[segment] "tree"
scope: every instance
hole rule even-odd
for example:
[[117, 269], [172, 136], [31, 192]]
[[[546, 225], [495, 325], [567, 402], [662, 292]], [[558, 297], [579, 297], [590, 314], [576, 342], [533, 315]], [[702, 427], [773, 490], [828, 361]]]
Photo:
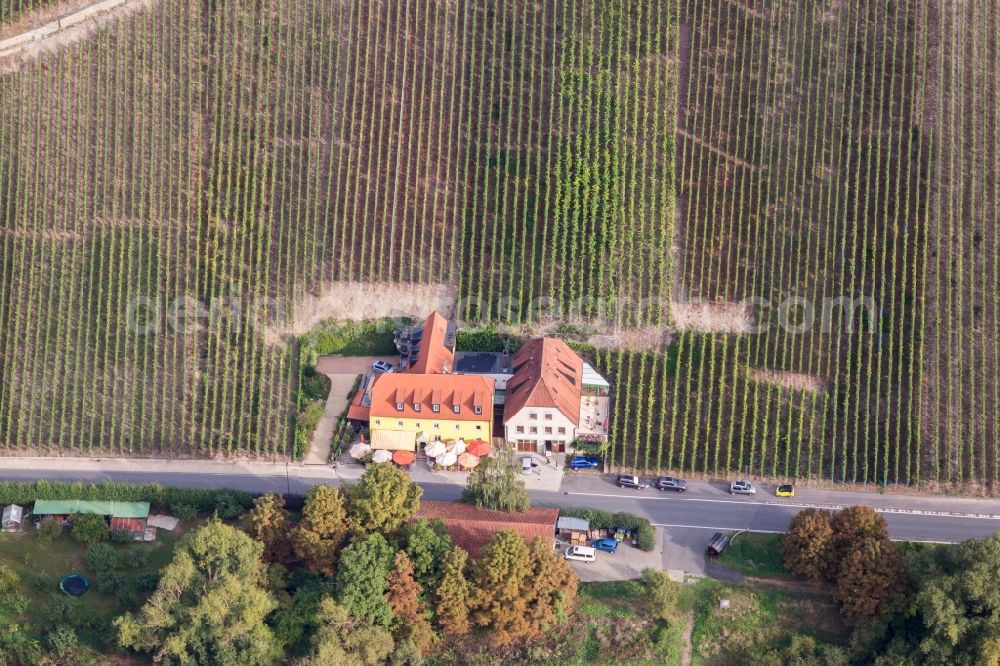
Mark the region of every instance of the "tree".
[[412, 562], [404, 551], [398, 551], [394, 557], [392, 569], [388, 581], [387, 601], [395, 617], [396, 630], [395, 635], [397, 642], [410, 641], [423, 654], [429, 653], [436, 639], [427, 617], [425, 605], [421, 599], [423, 590], [420, 584], [414, 580]]
[[526, 585], [528, 619], [536, 629], [543, 630], [565, 620], [572, 610], [576, 597], [578, 585], [578, 578], [566, 561], [552, 546], [541, 539], [535, 537], [530, 545], [530, 583]]
[[1000, 532], [984, 540], [970, 540], [957, 545], [930, 548], [914, 556], [910, 569], [915, 588], [904, 613], [894, 625], [898, 625], [889, 636], [889, 646], [876, 664], [947, 664], [957, 666], [995, 665], [1000, 651], [997, 629], [1000, 625], [1000, 586], [996, 585], [997, 573], [1000, 569]]
[[291, 533], [292, 546], [296, 555], [310, 572], [331, 576], [335, 575], [337, 571], [336, 563], [338, 554], [347, 535], [347, 516], [343, 497], [339, 491], [327, 485], [318, 485], [312, 487], [307, 494], [303, 511], [303, 519]]
[[500, 447], [491, 455], [482, 459], [480, 465], [470, 474], [466, 488], [463, 493], [462, 501], [486, 509], [504, 511], [526, 511], [530, 506], [530, 497], [523, 481], [519, 478], [513, 464], [513, 451], [508, 447]]
[[452, 547], [452, 541], [441, 520], [437, 519], [431, 522], [424, 517], [414, 522], [410, 523], [404, 528], [402, 541], [405, 545], [404, 549], [412, 562], [414, 570], [414, 578], [425, 587], [437, 583], [440, 579], [443, 560]]
[[63, 529], [58, 522], [52, 518], [43, 518], [40, 523], [38, 532], [38, 536], [41, 541], [46, 544], [52, 544], [60, 535]]
[[827, 576], [827, 552], [831, 544], [833, 533], [830, 513], [824, 510], [807, 508], [796, 515], [792, 520], [788, 531], [783, 539], [784, 564], [793, 573], [818, 581], [824, 580]]
[[167, 664], [217, 664], [221, 666], [256, 666], [276, 663], [281, 655], [275, 639], [264, 620], [275, 606], [274, 598], [264, 589], [264, 570], [261, 560], [263, 546], [242, 532], [215, 520], [181, 538], [176, 548], [173, 559], [162, 571], [157, 589], [137, 614], [127, 613], [114, 621], [120, 646], [152, 654], [155, 661]]
[[644, 584], [648, 615], [653, 618], [665, 622], [669, 622], [673, 616], [680, 592], [680, 584], [671, 580], [667, 572], [660, 570], [647, 568], [642, 571], [640, 580]]
[[20, 578], [14, 569], [5, 564], [0, 564], [0, 595], [8, 594], [14, 590], [20, 583]]
[[360, 541], [355, 541], [344, 549], [341, 564], [337, 573], [336, 584], [336, 598], [338, 603], [342, 605], [356, 618], [369, 624], [388, 627], [393, 620], [393, 613], [385, 596], [388, 585], [388, 580], [393, 558], [393, 550], [381, 534], [375, 533]]
[[492, 642], [497, 646], [505, 646], [521, 638], [533, 635], [538, 628], [530, 621], [528, 610], [530, 588], [536, 581], [531, 580], [532, 566], [529, 548], [520, 535], [510, 530], [500, 530], [483, 549], [480, 557], [473, 565], [473, 583], [475, 588], [473, 606], [472, 619], [477, 625], [492, 628]]
[[755, 653], [753, 646], [748, 646], [748, 652], [739, 663], [789, 666], [847, 666], [851, 663], [848, 653], [841, 647], [820, 643], [810, 636], [804, 635], [793, 635], [787, 645], [777, 648], [772, 648], [761, 653]]
[[254, 507], [248, 514], [253, 536], [264, 545], [264, 559], [270, 562], [281, 562], [287, 560], [292, 554], [288, 516], [283, 498], [277, 494], [271, 493], [254, 499]]
[[472, 588], [465, 574], [465, 570], [468, 560], [468, 553], [456, 545], [445, 556], [442, 561], [442, 574], [435, 592], [435, 615], [438, 626], [447, 635], [460, 635], [468, 632], [470, 625], [469, 614], [472, 598]]
[[849, 552], [841, 563], [835, 596], [840, 603], [843, 614], [850, 621], [855, 623], [876, 618], [903, 601], [905, 589], [905, 563], [898, 545], [886, 539], [878, 541], [866, 541]]
[[834, 581], [841, 569], [841, 564], [852, 551], [865, 544], [879, 542], [888, 538], [886, 523], [883, 517], [867, 506], [852, 506], [836, 512], [831, 519], [832, 534], [827, 552], [825, 568], [827, 580]]
[[348, 497], [351, 526], [354, 531], [360, 534], [368, 534], [376, 532], [389, 536], [397, 532], [418, 510], [422, 490], [408, 474], [390, 463], [369, 465], [358, 483], [348, 487], [345, 491]]
[[350, 615], [347, 609], [328, 597], [323, 597], [319, 603], [317, 614], [318, 628], [314, 636], [311, 653], [308, 657], [298, 662], [299, 666], [324, 666], [336, 664], [338, 666], [374, 666], [384, 664], [394, 649], [394, 642], [390, 633], [384, 628], [367, 625]]
[[104, 516], [93, 514], [75, 514], [71, 517], [72, 529], [72, 535], [75, 540], [82, 543], [94, 543], [107, 540], [110, 536], [110, 532], [108, 524]]

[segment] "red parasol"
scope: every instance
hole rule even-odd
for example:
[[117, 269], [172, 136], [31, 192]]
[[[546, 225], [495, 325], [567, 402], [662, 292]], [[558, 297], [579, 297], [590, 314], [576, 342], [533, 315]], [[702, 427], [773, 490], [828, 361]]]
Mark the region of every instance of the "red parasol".
[[491, 447], [489, 443], [481, 439], [474, 439], [467, 446], [466, 451], [471, 454], [480, 457], [488, 455], [491, 451]]
[[412, 464], [415, 460], [415, 456], [414, 452], [405, 450], [396, 450], [392, 456], [392, 460], [399, 465], [407, 465]]

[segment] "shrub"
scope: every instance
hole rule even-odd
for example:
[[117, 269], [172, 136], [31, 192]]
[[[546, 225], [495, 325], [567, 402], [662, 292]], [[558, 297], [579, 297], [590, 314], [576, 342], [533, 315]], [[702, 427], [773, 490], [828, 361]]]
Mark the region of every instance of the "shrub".
[[244, 508], [237, 497], [228, 493], [222, 493], [216, 498], [215, 511], [216, 515], [221, 519], [225, 521], [232, 521], [237, 520], [244, 514]]
[[110, 532], [107, 522], [103, 516], [94, 514], [74, 514], [71, 519], [72, 525], [72, 535], [75, 540], [82, 543], [94, 543], [108, 539]]
[[304, 398], [308, 400], [321, 400], [325, 401], [329, 397], [331, 386], [330, 379], [324, 374], [316, 372], [315, 368], [309, 367], [303, 371], [300, 387], [300, 390]]
[[0, 504], [30, 504], [39, 499], [65, 500], [69, 499], [147, 502], [158, 507], [170, 507], [177, 503], [185, 503], [193, 506], [199, 511], [212, 511], [218, 497], [222, 492], [236, 497], [246, 509], [252, 504], [252, 494], [245, 491], [221, 488], [186, 488], [166, 487], [156, 483], [133, 483], [106, 481], [97, 483], [40, 481], [34, 482], [23, 482], [5, 481], [0, 483]]
[[85, 563], [90, 570], [96, 573], [100, 573], [113, 570], [119, 568], [122, 564], [120, 555], [113, 547], [105, 543], [92, 543], [87, 549], [85, 556]]
[[47, 574], [43, 573], [36, 573], [31, 576], [30, 583], [33, 589], [39, 592], [50, 591], [55, 588], [56, 584], [53, 578]]
[[14, 569], [5, 564], [0, 564], [0, 594], [5, 594], [11, 591], [18, 586], [20, 582], [20, 578]]
[[190, 520], [196, 517], [197, 513], [197, 508], [189, 503], [179, 502], [170, 506], [171, 513], [177, 518], [182, 521]]
[[160, 574], [157, 572], [149, 572], [147, 573], [139, 574], [136, 578], [136, 584], [139, 589], [143, 591], [150, 591], [155, 590], [160, 579]]
[[152, 552], [152, 548], [146, 544], [140, 544], [128, 549], [121, 557], [121, 561], [127, 568], [134, 569], [146, 566], [150, 560]]
[[78, 646], [78, 640], [76, 632], [73, 628], [67, 625], [59, 625], [47, 633], [45, 641], [47, 647], [55, 653], [58, 657], [63, 658], [75, 651]]
[[57, 537], [61, 534], [62, 530], [61, 525], [51, 518], [46, 518], [41, 521], [38, 530], [38, 536], [42, 541], [43, 543], [50, 544], [54, 542]]
[[96, 587], [99, 592], [106, 594], [116, 594], [125, 587], [125, 577], [121, 572], [114, 570], [109, 570], [101, 573], [97, 576]]
[[128, 530], [113, 530], [110, 534], [110, 538], [113, 542], [121, 544], [132, 542], [133, 538], [131, 534]]
[[636, 547], [644, 551], [649, 552], [655, 548], [655, 529], [648, 519], [626, 512], [613, 513], [587, 507], [570, 509], [560, 509], [560, 515], [588, 520], [591, 529], [619, 529], [631, 531], [634, 535]]
[[73, 606], [69, 597], [61, 593], [50, 595], [49, 601], [43, 606], [42, 615], [48, 627], [57, 627], [57, 626], [70, 623], [72, 615]]
[[11, 614], [18, 615], [24, 612], [30, 604], [30, 599], [25, 595], [19, 591], [15, 591], [5, 594], [2, 598], [2, 604]]

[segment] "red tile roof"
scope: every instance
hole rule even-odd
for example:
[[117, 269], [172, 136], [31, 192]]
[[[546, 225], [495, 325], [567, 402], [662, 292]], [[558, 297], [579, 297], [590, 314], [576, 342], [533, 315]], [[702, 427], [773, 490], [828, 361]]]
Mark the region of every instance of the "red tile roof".
[[461, 503], [422, 501], [415, 518], [440, 519], [455, 543], [464, 549], [474, 558], [479, 556], [482, 549], [497, 531], [506, 529], [520, 533], [529, 543], [536, 537], [545, 540], [553, 540], [558, 513], [558, 509], [532, 508], [525, 512], [509, 512], [492, 511]]
[[416, 374], [440, 374], [452, 372], [454, 361], [454, 348], [446, 346], [446, 342], [448, 327], [448, 320], [439, 313], [435, 311], [424, 321], [422, 337], [417, 344], [419, 349], [416, 362], [404, 372]]
[[[492, 419], [494, 380], [488, 377], [469, 375], [423, 375], [404, 373], [382, 374], [372, 389], [371, 395], [370, 418], [383, 417], [438, 419], [456, 421], [488, 421]], [[433, 412], [433, 404], [439, 404], [440, 412]], [[481, 408], [479, 415], [474, 412], [477, 405]], [[397, 410], [397, 403], [402, 403], [403, 410]], [[459, 413], [453, 411], [456, 403], [459, 407]], [[420, 405], [420, 411], [415, 410], [415, 403]]]
[[582, 359], [562, 341], [554, 338], [534, 338], [525, 343], [513, 358], [513, 375], [506, 385], [504, 420], [508, 421], [525, 407], [543, 407], [556, 408], [575, 425], [579, 425], [583, 364]]
[[138, 518], [126, 518], [112, 517], [110, 523], [110, 529], [112, 532], [119, 531], [126, 531], [133, 534], [144, 532], [146, 527], [146, 521]]

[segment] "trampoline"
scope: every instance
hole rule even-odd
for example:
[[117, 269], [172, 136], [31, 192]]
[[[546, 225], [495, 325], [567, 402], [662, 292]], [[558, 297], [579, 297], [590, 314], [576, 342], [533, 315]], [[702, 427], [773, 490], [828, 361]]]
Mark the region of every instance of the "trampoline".
[[89, 587], [89, 580], [84, 576], [77, 573], [72, 573], [62, 578], [59, 584], [60, 590], [65, 593], [75, 597], [80, 597], [88, 591]]

